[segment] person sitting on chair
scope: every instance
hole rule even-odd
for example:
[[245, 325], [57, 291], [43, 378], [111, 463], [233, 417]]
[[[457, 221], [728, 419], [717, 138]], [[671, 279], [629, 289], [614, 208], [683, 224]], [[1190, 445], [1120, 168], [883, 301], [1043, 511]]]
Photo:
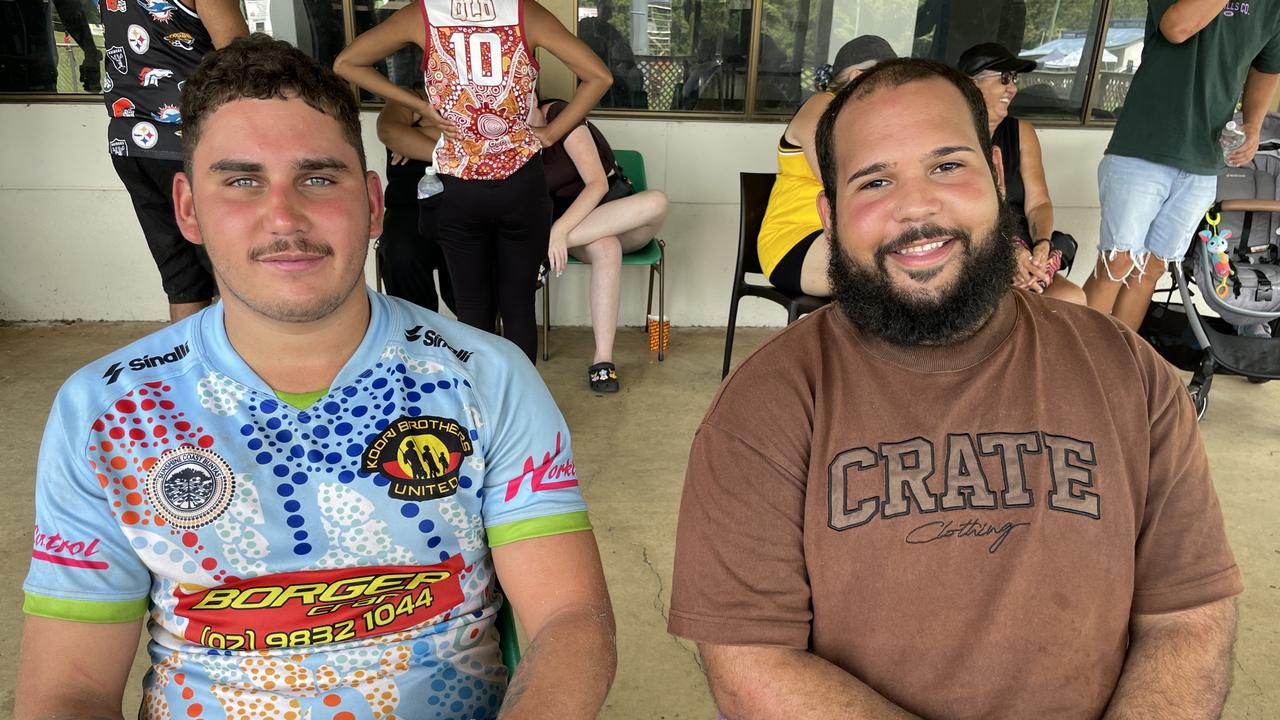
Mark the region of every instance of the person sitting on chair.
[[838, 51], [833, 63], [819, 68], [816, 93], [803, 104], [785, 128], [777, 147], [778, 173], [757, 241], [757, 252], [764, 274], [775, 287], [788, 294], [827, 297], [831, 294], [827, 273], [830, 245], [823, 232], [815, 200], [821, 189], [814, 139], [817, 122], [837, 91], [860, 74], [882, 61], [898, 57], [886, 41], [876, 35], [863, 35], [848, 42]]
[[[1009, 107], [1018, 90], [1017, 75], [1035, 70], [1036, 62], [1017, 58], [1000, 44], [987, 42], [976, 45], [962, 53], [957, 63], [960, 70], [974, 80], [985, 100], [993, 145], [999, 149], [1004, 172], [1004, 194], [1014, 218], [1017, 261], [1013, 282], [1015, 287], [1080, 304], [1087, 302], [1083, 290], [1057, 272], [1064, 263], [1062, 241], [1053, 242], [1053, 206], [1048, 191], [1039, 141], [1032, 123], [1009, 116]], [[1074, 253], [1074, 242], [1068, 240], [1064, 246]]]
[[[596, 392], [616, 392], [620, 387], [612, 356], [619, 304], [621, 256], [646, 246], [665, 218], [669, 204], [666, 195], [658, 190], [635, 191], [620, 170], [607, 144], [584, 120], [561, 140], [543, 149], [542, 158], [548, 187], [553, 203], [553, 216], [548, 253], [550, 269], [558, 276], [563, 272], [570, 254], [582, 262], [592, 265], [589, 302], [595, 346], [593, 361], [588, 370], [589, 387]], [[564, 100], [545, 100], [530, 112], [530, 127], [542, 127], [554, 120], [567, 104]]]

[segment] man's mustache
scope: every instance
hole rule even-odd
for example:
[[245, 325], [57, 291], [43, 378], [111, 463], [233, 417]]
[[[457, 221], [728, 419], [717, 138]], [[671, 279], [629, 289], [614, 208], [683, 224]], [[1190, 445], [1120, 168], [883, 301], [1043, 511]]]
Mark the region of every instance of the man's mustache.
[[256, 260], [266, 256], [286, 252], [292, 250], [303, 253], [317, 256], [326, 257], [333, 254], [332, 248], [326, 244], [313, 242], [303, 237], [281, 238], [266, 245], [254, 248], [250, 252], [250, 260]]

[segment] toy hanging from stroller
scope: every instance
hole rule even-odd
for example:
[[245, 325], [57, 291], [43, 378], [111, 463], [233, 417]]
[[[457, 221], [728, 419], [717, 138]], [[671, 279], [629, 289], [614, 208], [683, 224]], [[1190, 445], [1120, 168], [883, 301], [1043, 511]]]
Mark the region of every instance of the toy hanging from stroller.
[[[1188, 325], [1201, 354], [1188, 387], [1200, 417], [1204, 413], [1215, 372], [1223, 371], [1247, 377], [1256, 383], [1280, 378], [1280, 338], [1269, 337], [1280, 316], [1280, 194], [1277, 190], [1277, 179], [1280, 175], [1280, 114], [1272, 113], [1264, 123], [1258, 152], [1249, 166], [1228, 168], [1217, 180], [1217, 201], [1207, 212], [1201, 229], [1181, 263], [1173, 263], [1173, 277], [1181, 298]], [[1203, 316], [1193, 300], [1192, 285], [1201, 287], [1200, 301], [1223, 320]], [[1166, 358], [1179, 365], [1158, 343], [1153, 342]], [[1168, 302], [1163, 308], [1153, 307], [1153, 312], [1169, 312]]]

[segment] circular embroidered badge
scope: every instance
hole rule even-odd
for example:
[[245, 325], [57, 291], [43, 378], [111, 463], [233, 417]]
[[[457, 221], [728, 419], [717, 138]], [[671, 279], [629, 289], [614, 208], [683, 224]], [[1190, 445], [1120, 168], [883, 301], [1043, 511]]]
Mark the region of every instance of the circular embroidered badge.
[[228, 464], [219, 456], [210, 450], [188, 446], [168, 450], [160, 456], [147, 477], [145, 487], [148, 500], [157, 514], [173, 527], [184, 529], [195, 529], [211, 523], [227, 509], [235, 492], [235, 478]]

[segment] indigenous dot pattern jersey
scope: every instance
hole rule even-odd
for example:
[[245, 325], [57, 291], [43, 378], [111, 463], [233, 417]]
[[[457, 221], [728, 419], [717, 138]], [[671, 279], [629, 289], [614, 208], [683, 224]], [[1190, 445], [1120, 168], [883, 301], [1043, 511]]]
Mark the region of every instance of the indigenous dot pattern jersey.
[[181, 85], [194, 70], [203, 56], [213, 50], [212, 40], [197, 14], [178, 0], [97, 0], [104, 28], [105, 66], [103, 97], [111, 120], [108, 126], [108, 150], [113, 155], [182, 160], [180, 96]]
[[143, 718], [490, 718], [496, 715], [508, 679], [498, 651], [494, 621], [500, 602], [489, 548], [523, 539], [589, 529], [563, 417], [531, 364], [513, 344], [402, 301], [370, 293], [371, 315], [366, 337], [327, 391], [303, 410], [281, 401], [229, 346], [220, 303], [80, 370], [60, 390], [47, 426], [38, 463], [33, 558], [24, 587], [28, 614], [80, 622], [124, 622], [147, 615], [153, 666], [145, 681]]
[[420, 0], [427, 35], [423, 66], [427, 96], [433, 107], [459, 130], [459, 138], [445, 140], [435, 151], [434, 162], [438, 172], [463, 179], [503, 179], [511, 175], [542, 149], [527, 123], [539, 67], [524, 36], [522, 0]]

